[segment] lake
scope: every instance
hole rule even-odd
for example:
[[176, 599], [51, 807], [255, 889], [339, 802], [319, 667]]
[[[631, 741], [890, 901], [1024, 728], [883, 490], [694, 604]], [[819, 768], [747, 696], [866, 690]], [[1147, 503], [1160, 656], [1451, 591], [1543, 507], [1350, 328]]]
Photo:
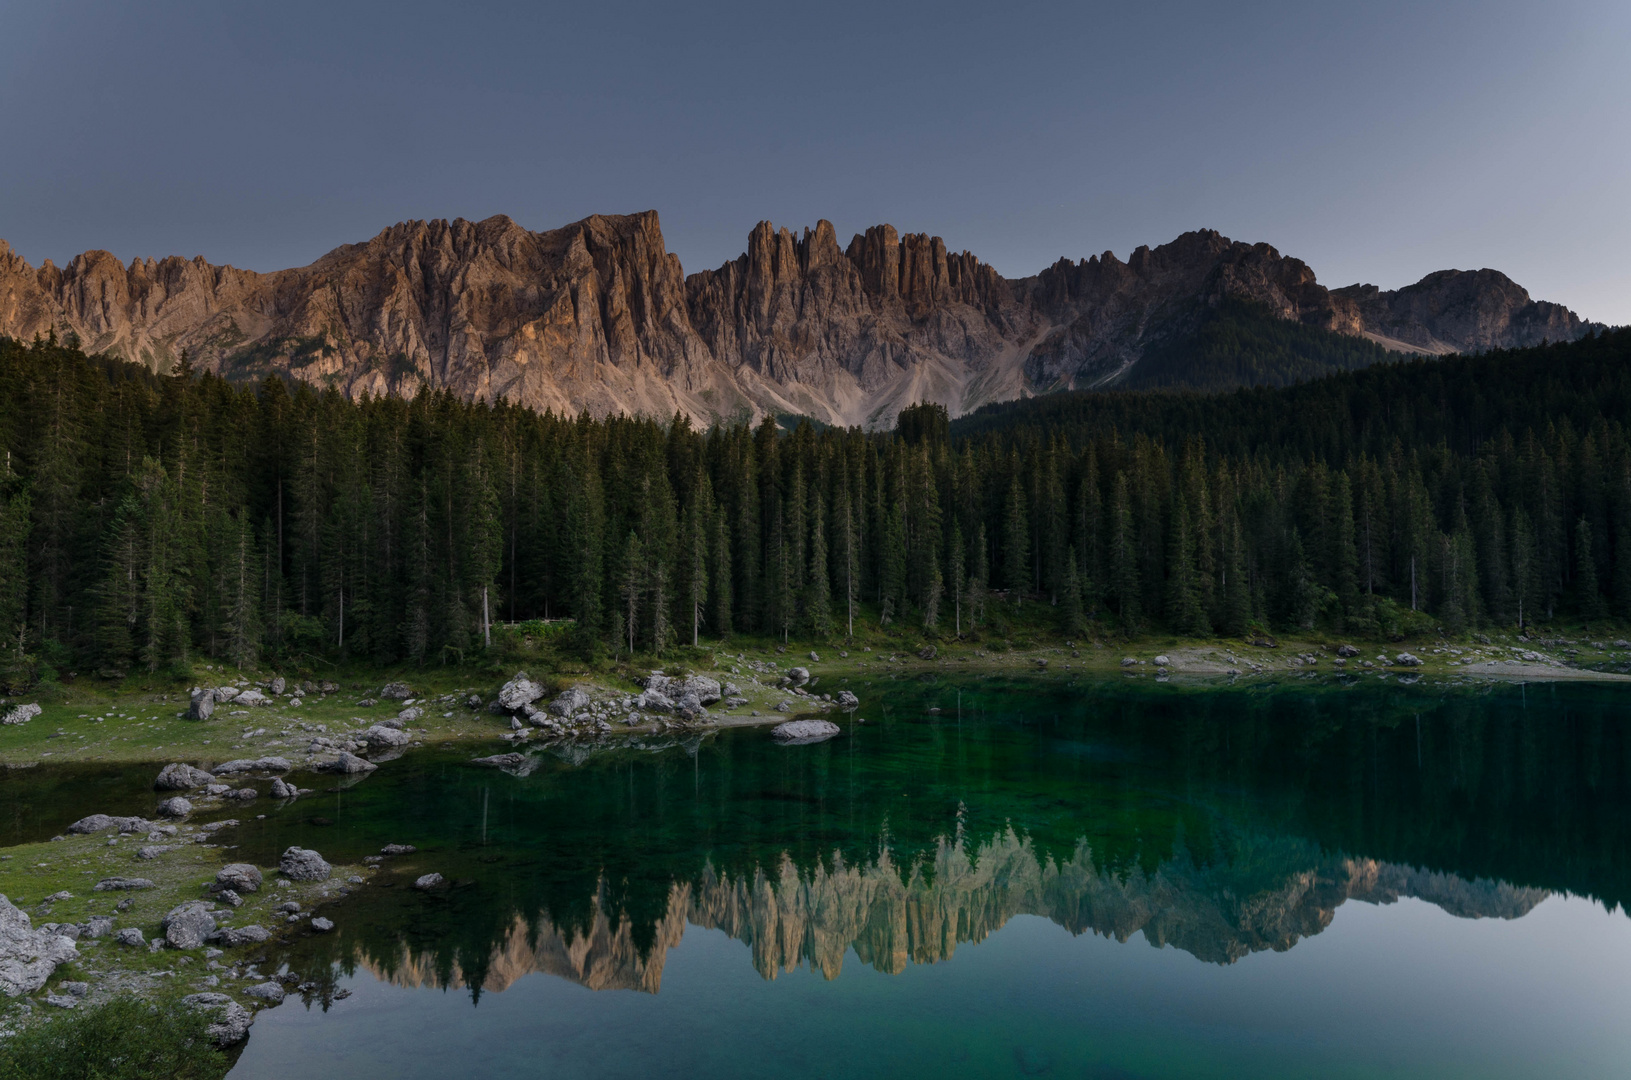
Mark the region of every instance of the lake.
[[[367, 888], [328, 911], [338, 929], [274, 950], [269, 962], [301, 973], [307, 990], [259, 1016], [232, 1077], [669, 1076], [1447, 1077], [1622, 1076], [1631, 1057], [1631, 925], [1622, 906], [1631, 888], [1631, 736], [1620, 689], [1587, 685], [1457, 687], [1320, 680], [1236, 688], [999, 678], [882, 680], [856, 685], [865, 719], [824, 744], [782, 747], [757, 728], [575, 752], [541, 750], [515, 775], [469, 767], [472, 749], [414, 751], [353, 786], [320, 792], [243, 823], [235, 856], [268, 865], [291, 843], [351, 863], [391, 842], [418, 846]], [[75, 816], [67, 793], [95, 784], [100, 808], [142, 810], [152, 769], [35, 770], [11, 783], [9, 829], [25, 839]], [[410, 888], [414, 876], [436, 870], [451, 884], [429, 894]]]

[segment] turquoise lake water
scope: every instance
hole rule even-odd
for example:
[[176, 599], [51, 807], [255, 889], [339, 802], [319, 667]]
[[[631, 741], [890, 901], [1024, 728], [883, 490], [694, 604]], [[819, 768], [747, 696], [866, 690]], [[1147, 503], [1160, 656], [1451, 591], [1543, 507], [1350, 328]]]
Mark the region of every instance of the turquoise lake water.
[[[859, 687], [866, 719], [820, 745], [777, 746], [762, 729], [574, 753], [541, 751], [518, 776], [470, 767], [471, 752], [416, 751], [344, 791], [321, 791], [238, 829], [239, 857], [267, 864], [291, 842], [349, 862], [395, 841], [422, 849], [328, 912], [338, 929], [273, 951], [309, 988], [259, 1016], [233, 1078], [514, 1076], [901, 1077], [1619, 1077], [1631, 1056], [1631, 772], [1630, 696], [1612, 687], [1294, 684], [1246, 689], [990, 679], [877, 682]], [[37, 793], [12, 831], [54, 828], [55, 803]], [[407, 885], [433, 869], [453, 884], [429, 895]], [[125, 782], [105, 773], [96, 781], [113, 801]], [[72, 788], [65, 773], [28, 782]]]

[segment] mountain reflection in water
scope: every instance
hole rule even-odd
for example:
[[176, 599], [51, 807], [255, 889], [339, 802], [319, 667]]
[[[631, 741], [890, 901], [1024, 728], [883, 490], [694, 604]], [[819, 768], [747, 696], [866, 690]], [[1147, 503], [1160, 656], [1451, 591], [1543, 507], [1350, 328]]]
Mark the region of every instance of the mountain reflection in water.
[[[1250, 869], [1244, 877], [1231, 866], [1201, 866], [1186, 854], [1163, 862], [1154, 873], [1101, 871], [1084, 840], [1065, 862], [1040, 857], [1026, 840], [1010, 828], [972, 849], [962, 841], [942, 840], [929, 865], [901, 870], [886, 854], [867, 866], [846, 866], [841, 855], [805, 871], [787, 857], [773, 871], [732, 878], [708, 869], [694, 881], [674, 883], [646, 950], [636, 946], [631, 920], [611, 912], [602, 888], [588, 926], [558, 927], [543, 913], [529, 921], [518, 915], [481, 969], [479, 988], [500, 992], [524, 975], [546, 972], [593, 988], [659, 992], [666, 953], [679, 944], [688, 924], [721, 931], [749, 945], [755, 969], [767, 980], [807, 964], [831, 980], [839, 975], [847, 952], [886, 975], [951, 958], [959, 944], [980, 942], [1017, 915], [1040, 915], [1077, 934], [1092, 932], [1124, 942], [1140, 932], [1152, 946], [1175, 946], [1205, 961], [1226, 965], [1261, 950], [1283, 951], [1329, 926], [1337, 908], [1348, 899], [1382, 905], [1413, 896], [1461, 918], [1519, 918], [1551, 893], [1364, 859], [1322, 856], [1311, 845], [1297, 840], [1256, 838], [1235, 848]], [[403, 947], [392, 955], [360, 955], [358, 964], [378, 977], [400, 986], [454, 988], [470, 986], [461, 967]]]

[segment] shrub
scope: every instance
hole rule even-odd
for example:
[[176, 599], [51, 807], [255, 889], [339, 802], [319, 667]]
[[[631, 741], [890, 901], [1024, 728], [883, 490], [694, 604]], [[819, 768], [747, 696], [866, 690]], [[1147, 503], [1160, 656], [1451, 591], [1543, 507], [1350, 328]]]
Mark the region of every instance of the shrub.
[[218, 1080], [226, 1075], [230, 1064], [226, 1055], [212, 1044], [206, 1033], [208, 1017], [173, 1001], [156, 1005], [123, 996], [100, 1006], [86, 1006], [48, 1016], [25, 1026], [21, 1032], [0, 1043], [0, 1080], [148, 1080], [161, 1077], [171, 1080]]

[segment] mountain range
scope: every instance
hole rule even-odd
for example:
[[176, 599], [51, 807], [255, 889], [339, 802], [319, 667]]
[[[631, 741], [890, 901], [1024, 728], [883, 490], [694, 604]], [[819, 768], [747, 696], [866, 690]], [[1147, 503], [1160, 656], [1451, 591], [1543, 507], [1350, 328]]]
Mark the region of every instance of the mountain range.
[[[652, 212], [590, 217], [562, 228], [532, 233], [507, 217], [401, 222], [364, 243], [340, 246], [307, 266], [265, 274], [176, 257], [122, 262], [103, 250], [34, 269], [0, 240], [0, 336], [73, 335], [86, 348], [167, 372], [185, 352], [196, 366], [238, 381], [282, 373], [350, 395], [412, 394], [427, 386], [483, 401], [507, 400], [543, 411], [688, 415], [701, 423], [794, 413], [837, 424], [888, 427], [900, 409], [919, 400], [943, 403], [954, 417], [984, 404], [1063, 389], [1147, 385], [1232, 386], [1269, 379], [1256, 368], [1197, 376], [1171, 367], [1215, 312], [1244, 307], [1254, 318], [1296, 326], [1299, 335], [1281, 350], [1326, 356], [1335, 342], [1351, 367], [1395, 353], [1440, 354], [1572, 340], [1594, 328], [1563, 306], [1535, 300], [1497, 270], [1441, 271], [1391, 292], [1367, 284], [1328, 290], [1303, 261], [1208, 231], [1187, 232], [1165, 246], [1056, 262], [1035, 276], [1007, 279], [969, 252], [952, 253], [940, 238], [874, 225], [842, 247], [827, 220], [799, 234], [761, 221], [749, 235], [746, 253], [716, 269], [685, 275]], [[1141, 362], [1156, 353], [1166, 374], [1153, 383]], [[1333, 361], [1297, 365], [1298, 378]]]

